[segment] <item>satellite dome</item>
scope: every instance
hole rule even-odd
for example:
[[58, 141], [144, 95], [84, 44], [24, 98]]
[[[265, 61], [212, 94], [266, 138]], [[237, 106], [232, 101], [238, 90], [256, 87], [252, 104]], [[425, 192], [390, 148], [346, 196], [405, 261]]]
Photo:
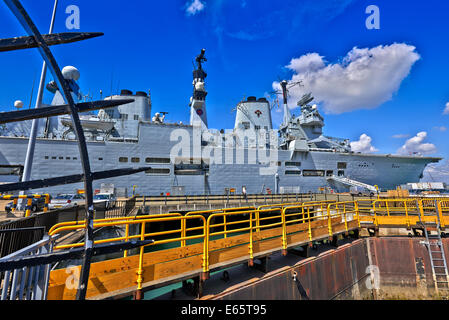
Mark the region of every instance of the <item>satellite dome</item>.
[[79, 70], [72, 66], [67, 66], [62, 69], [62, 73], [63, 77], [67, 80], [71, 80], [78, 81], [80, 77], [80, 73]]
[[23, 108], [24, 104], [22, 101], [18, 100], [14, 102], [14, 107], [18, 109], [19, 109]]

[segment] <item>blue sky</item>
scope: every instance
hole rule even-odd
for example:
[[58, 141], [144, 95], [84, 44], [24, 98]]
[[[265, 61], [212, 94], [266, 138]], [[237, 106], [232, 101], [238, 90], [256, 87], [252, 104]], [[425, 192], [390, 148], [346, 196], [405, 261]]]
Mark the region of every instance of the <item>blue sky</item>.
[[[205, 47], [208, 62], [204, 66], [208, 73], [207, 86], [209, 93], [207, 100], [209, 126], [213, 128], [231, 128], [234, 124], [234, 115], [231, 111], [243, 97], [252, 95], [260, 97], [273, 90], [273, 82], [294, 77], [295, 71], [287, 67], [293, 59], [297, 59], [309, 53], [317, 53], [328, 66], [344, 66], [349, 53], [354, 47], [370, 49], [378, 47], [385, 48], [396, 43], [413, 48], [419, 59], [411, 64], [396, 88], [391, 88], [390, 79], [361, 83], [359, 95], [363, 96], [377, 85], [390, 92], [392, 98], [366, 109], [363, 101], [345, 113], [325, 113], [325, 134], [357, 141], [363, 133], [370, 138], [369, 142], [378, 153], [395, 153], [409, 139], [421, 132], [426, 132], [425, 138], [414, 144], [433, 144], [428, 155], [445, 157], [449, 156], [448, 136], [449, 116], [442, 114], [449, 97], [448, 75], [449, 29], [448, 22], [449, 2], [434, 0], [423, 1], [303, 0], [268, 1], [234, 0], [196, 0], [197, 11], [187, 11], [194, 0], [155, 1], [106, 1], [60, 0], [55, 32], [66, 32], [66, 6], [77, 5], [80, 9], [81, 31], [102, 31], [106, 36], [81, 43], [52, 47], [60, 66], [75, 65], [81, 72], [80, 87], [98, 100], [100, 88], [105, 95], [125, 88], [135, 91], [152, 91], [153, 111], [169, 111], [168, 120], [188, 122], [189, 116], [188, 102], [192, 92], [192, 59]], [[0, 111], [11, 110], [15, 100], [21, 99], [28, 107], [33, 81], [38, 82], [42, 62], [36, 50], [2, 53], [0, 61], [1, 78]], [[53, 0], [23, 0], [22, 3], [43, 33], [48, 32]], [[24, 35], [23, 31], [3, 3], [0, 7], [0, 38]], [[365, 25], [367, 6], [373, 4], [380, 8], [380, 30], [368, 30]], [[275, 111], [272, 118], [278, 124], [283, 114]], [[318, 105], [323, 114], [326, 110], [324, 102]], [[45, 99], [49, 103], [50, 95], [46, 94]]]

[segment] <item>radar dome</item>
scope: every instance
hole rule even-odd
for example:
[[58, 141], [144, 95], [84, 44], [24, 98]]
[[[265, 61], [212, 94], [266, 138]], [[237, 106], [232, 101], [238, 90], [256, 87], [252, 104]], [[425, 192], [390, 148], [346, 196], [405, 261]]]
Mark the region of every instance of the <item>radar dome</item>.
[[22, 101], [18, 100], [14, 102], [14, 107], [18, 109], [19, 109], [23, 108], [24, 104]]
[[80, 73], [79, 70], [72, 66], [67, 66], [62, 69], [62, 73], [63, 77], [67, 80], [71, 80], [78, 81], [80, 77]]

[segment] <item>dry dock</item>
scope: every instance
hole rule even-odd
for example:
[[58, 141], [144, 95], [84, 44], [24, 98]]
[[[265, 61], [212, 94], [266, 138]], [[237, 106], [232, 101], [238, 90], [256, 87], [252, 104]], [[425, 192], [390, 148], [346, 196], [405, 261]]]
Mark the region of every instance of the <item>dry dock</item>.
[[[155, 298], [164, 299], [253, 299], [258, 300], [271, 299], [434, 299], [447, 297], [449, 275], [447, 270], [448, 240], [443, 237], [448, 233], [449, 215], [449, 200], [444, 198], [434, 199], [409, 197], [403, 199], [369, 198], [353, 200], [335, 199], [322, 199], [253, 206], [249, 203], [243, 207], [228, 207], [198, 211], [145, 214], [145, 206], [135, 198], [128, 202], [110, 218], [108, 211], [94, 221], [94, 230], [110, 230], [96, 238], [95, 245], [136, 240], [153, 240], [154, 243], [97, 260], [91, 265], [87, 292], [87, 299]], [[46, 230], [50, 238], [65, 236], [65, 240], [54, 243], [51, 250], [57, 252], [83, 247], [82, 237], [68, 237], [73, 233], [83, 234], [85, 226], [83, 221], [71, 220], [67, 217]], [[49, 271], [45, 298], [51, 300], [73, 300], [76, 296], [76, 286], [67, 286], [67, 278], [80, 271], [80, 266], [74, 263], [70, 274], [65, 266]], [[16, 298], [13, 283], [19, 279], [26, 280], [26, 270], [10, 270], [3, 285], [5, 297]], [[58, 214], [50, 211], [47, 215]], [[155, 290], [161, 293], [155, 296]]]

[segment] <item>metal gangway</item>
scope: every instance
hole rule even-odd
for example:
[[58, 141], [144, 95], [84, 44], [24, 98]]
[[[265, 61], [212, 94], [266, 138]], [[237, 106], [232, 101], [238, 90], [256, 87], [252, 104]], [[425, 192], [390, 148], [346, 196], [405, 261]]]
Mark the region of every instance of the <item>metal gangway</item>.
[[[250, 266], [260, 265], [255, 260], [261, 261], [271, 254], [279, 252], [284, 256], [300, 247], [307, 257], [308, 248], [322, 241], [337, 244], [337, 237], [358, 236], [361, 229], [399, 227], [412, 231], [422, 229], [422, 222], [438, 225], [439, 236], [443, 236], [449, 223], [449, 200], [432, 201], [408, 199], [362, 199], [354, 201], [324, 201], [275, 204], [256, 207], [227, 208], [183, 213], [171, 213], [152, 215], [141, 215], [93, 220], [93, 229], [106, 228], [122, 228], [124, 234], [95, 240], [94, 255], [115, 252], [110, 246], [121, 246], [121, 255], [92, 263], [86, 294], [88, 299], [103, 299], [121, 296], [134, 296], [139, 299], [145, 291], [194, 278], [200, 297], [203, 283], [209, 279], [210, 273], [239, 264], [246, 263]], [[85, 230], [85, 221], [62, 222], [52, 227], [43, 241], [35, 246], [42, 247], [43, 242], [49, 249], [49, 253], [39, 252], [34, 246], [0, 260], [0, 272], [4, 272], [2, 291], [2, 299], [22, 299], [75, 300], [77, 291], [77, 276], [82, 266], [71, 266], [71, 274], [64, 268], [48, 271], [47, 266], [61, 260], [72, 260], [81, 255], [84, 242], [54, 243], [55, 239], [67, 233]], [[42, 288], [28, 285], [26, 275], [32, 267], [44, 271], [39, 279]], [[35, 254], [33, 263], [27, 263], [24, 252]], [[73, 280], [71, 286], [66, 285], [69, 278]], [[29, 291], [38, 290], [36, 294], [30, 296]]]
[[335, 181], [347, 186], [354, 187], [360, 187], [364, 188], [368, 190], [374, 194], [378, 192], [376, 186], [371, 185], [355, 180], [351, 179], [347, 177], [333, 175], [328, 177], [327, 176], [327, 180]]

